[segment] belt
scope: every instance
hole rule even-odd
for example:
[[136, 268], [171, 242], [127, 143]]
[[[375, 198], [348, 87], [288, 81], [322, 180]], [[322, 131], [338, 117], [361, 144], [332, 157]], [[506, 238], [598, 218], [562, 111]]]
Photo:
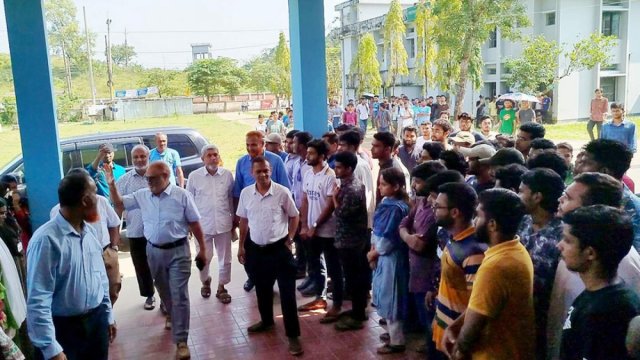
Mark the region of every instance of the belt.
[[52, 316], [53, 320], [60, 321], [64, 321], [68, 322], [73, 321], [83, 321], [89, 318], [99, 311], [103, 305], [104, 304], [101, 304], [96, 307], [87, 311], [87, 312], [82, 314], [69, 316]]
[[160, 245], [149, 242], [150, 245], [156, 248], [163, 249], [171, 249], [184, 245], [187, 241], [187, 236], [176, 241], [169, 243]]
[[275, 242], [264, 245], [258, 244], [249, 239], [253, 245], [262, 250], [266, 251], [271, 250], [275, 248], [280, 247], [285, 244], [285, 240], [286, 242], [289, 236], [285, 236], [285, 237]]

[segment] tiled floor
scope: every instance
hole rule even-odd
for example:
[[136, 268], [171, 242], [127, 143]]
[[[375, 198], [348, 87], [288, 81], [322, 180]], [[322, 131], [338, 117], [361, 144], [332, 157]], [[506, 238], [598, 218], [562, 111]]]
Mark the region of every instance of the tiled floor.
[[[213, 295], [208, 300], [200, 297], [200, 281], [194, 266], [190, 281], [191, 319], [189, 345], [193, 359], [294, 359], [288, 353], [277, 292], [274, 301], [276, 320], [276, 327], [271, 333], [248, 335], [246, 327], [259, 320], [255, 292], [246, 293], [242, 288], [246, 275], [234, 256], [232, 282], [227, 288], [233, 299], [229, 305], [222, 305]], [[118, 327], [118, 336], [110, 348], [110, 360], [129, 359], [175, 359], [175, 346], [172, 342], [170, 331], [164, 329], [164, 318], [158, 310], [146, 311], [142, 308], [143, 298], [139, 296], [135, 275], [128, 253], [120, 253], [121, 271], [124, 275], [122, 292], [115, 306], [115, 314]], [[300, 338], [305, 352], [301, 359], [420, 359], [425, 357], [410, 350], [403, 354], [383, 357], [376, 354], [376, 348], [381, 345], [378, 336], [386, 330], [378, 325], [378, 317], [374, 311], [370, 313], [370, 320], [362, 331], [341, 333], [334, 330], [332, 325], [323, 325], [318, 322], [324, 312], [319, 312], [300, 315], [302, 337]], [[216, 283], [217, 268], [212, 266], [213, 285]], [[299, 296], [298, 305], [310, 300]], [[415, 341], [410, 341], [408, 348], [415, 346]], [[234, 243], [234, 255], [238, 249]], [[346, 308], [351, 304], [346, 302]]]

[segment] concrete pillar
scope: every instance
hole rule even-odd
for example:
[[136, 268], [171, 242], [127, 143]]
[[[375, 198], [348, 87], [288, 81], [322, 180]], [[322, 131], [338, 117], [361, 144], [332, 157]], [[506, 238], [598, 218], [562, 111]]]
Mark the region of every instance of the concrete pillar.
[[5, 13], [17, 106], [25, 174], [27, 182], [32, 224], [36, 228], [48, 221], [50, 209], [58, 202], [57, 188], [62, 175], [60, 150], [55, 109], [55, 101], [48, 52], [43, 4], [43, 0], [4, 0]]
[[291, 60], [291, 67], [294, 113], [294, 124], [296, 129], [307, 131], [318, 137], [327, 131], [327, 89], [325, 47], [324, 0], [289, 0], [289, 17]]

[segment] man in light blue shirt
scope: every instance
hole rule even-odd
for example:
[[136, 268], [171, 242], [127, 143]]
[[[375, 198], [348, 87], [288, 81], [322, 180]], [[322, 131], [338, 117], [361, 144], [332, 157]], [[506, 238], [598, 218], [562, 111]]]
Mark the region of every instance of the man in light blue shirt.
[[110, 188], [111, 198], [118, 214], [124, 209], [128, 211], [140, 208], [143, 225], [144, 236], [148, 242], [146, 251], [149, 267], [157, 289], [168, 314], [165, 323], [165, 329], [172, 330], [173, 341], [177, 346], [176, 359], [190, 359], [190, 352], [187, 344], [189, 331], [190, 309], [188, 283], [191, 272], [191, 258], [188, 237], [190, 230], [198, 243], [198, 252], [196, 256], [196, 265], [202, 269], [206, 264], [204, 236], [199, 220], [200, 216], [192, 194], [170, 183], [169, 179], [171, 170], [165, 162], [155, 161], [149, 165], [146, 175], [149, 186], [124, 196], [120, 196], [112, 173], [107, 168], [105, 172]]
[[158, 132], [155, 137], [156, 147], [150, 151], [149, 158], [150, 162], [161, 160], [167, 164], [171, 170], [170, 179], [171, 184], [184, 188], [185, 182], [184, 174], [181, 165], [181, 159], [179, 153], [175, 150], [168, 147], [167, 135], [161, 132]]
[[95, 228], [88, 224], [98, 221], [96, 185], [84, 169], [71, 170], [62, 180], [58, 188], [60, 211], [55, 217], [37, 230], [31, 239], [27, 251], [27, 325], [30, 339], [38, 351], [39, 358], [52, 359], [108, 359], [109, 342], [115, 338], [116, 332], [109, 296], [109, 284], [102, 256], [102, 249]]
[[624, 144], [634, 153], [636, 152], [636, 146], [635, 123], [624, 118], [624, 108], [622, 104], [613, 103], [611, 106], [612, 121], [605, 123], [602, 128], [601, 139], [607, 139], [619, 141]]

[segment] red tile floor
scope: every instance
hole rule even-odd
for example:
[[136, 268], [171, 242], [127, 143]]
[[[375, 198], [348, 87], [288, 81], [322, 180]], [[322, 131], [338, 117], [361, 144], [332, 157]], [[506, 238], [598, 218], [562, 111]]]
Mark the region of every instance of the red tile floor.
[[[233, 245], [232, 283], [226, 287], [233, 299], [229, 305], [221, 304], [213, 295], [208, 300], [200, 297], [200, 281], [194, 265], [190, 279], [191, 319], [189, 341], [192, 359], [294, 359], [287, 353], [287, 340], [284, 332], [277, 289], [274, 303], [276, 326], [273, 332], [248, 336], [246, 328], [260, 319], [254, 291], [247, 293], [241, 288], [246, 278], [243, 268], [236, 260], [237, 243]], [[129, 254], [120, 252], [120, 265], [123, 276], [123, 287], [114, 309], [118, 328], [117, 338], [110, 347], [110, 360], [131, 359], [175, 359], [175, 347], [171, 339], [171, 332], [164, 329], [164, 318], [157, 308], [152, 311], [145, 311], [142, 307], [144, 299], [139, 296], [136, 278]], [[378, 323], [379, 318], [374, 309], [369, 314], [370, 318], [365, 328], [359, 331], [343, 333], [335, 331], [332, 325], [319, 324], [323, 311], [300, 315], [301, 329], [301, 341], [305, 352], [301, 359], [423, 359], [425, 356], [411, 350], [420, 341], [411, 337], [406, 354], [378, 356], [375, 349], [380, 346], [379, 335], [386, 331]], [[217, 283], [217, 266], [212, 265], [212, 285]], [[299, 305], [311, 300], [298, 296]], [[345, 307], [349, 307], [350, 303], [346, 302]], [[212, 261], [217, 264], [217, 257]]]

